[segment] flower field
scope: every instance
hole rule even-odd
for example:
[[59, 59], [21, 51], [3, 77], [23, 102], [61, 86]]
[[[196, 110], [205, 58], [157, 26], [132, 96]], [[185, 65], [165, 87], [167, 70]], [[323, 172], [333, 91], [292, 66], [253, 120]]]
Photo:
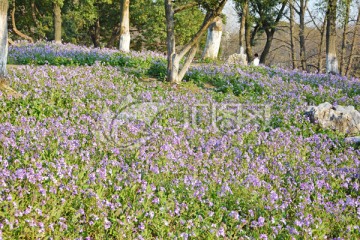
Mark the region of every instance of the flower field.
[[[163, 55], [151, 52], [122, 55], [113, 50], [90, 49], [68, 45], [61, 47], [44, 43], [36, 45], [23, 45], [9, 49], [9, 61], [13, 64], [27, 64], [9, 67], [10, 86], [24, 95], [21, 99], [10, 99], [0, 94], [0, 239], [254, 239], [360, 239], [360, 147], [343, 143], [344, 136], [310, 124], [303, 114], [307, 106], [327, 102], [353, 106], [360, 111], [360, 80], [268, 68], [205, 65], [192, 68], [181, 85], [173, 85], [159, 81], [144, 81], [148, 74], [163, 70]], [[240, 122], [237, 113], [242, 110]]]

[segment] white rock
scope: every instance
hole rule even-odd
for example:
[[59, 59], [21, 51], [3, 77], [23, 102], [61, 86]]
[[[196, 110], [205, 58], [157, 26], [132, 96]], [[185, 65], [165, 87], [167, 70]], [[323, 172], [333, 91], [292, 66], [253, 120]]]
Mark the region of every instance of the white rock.
[[247, 59], [247, 58], [246, 54], [233, 54], [231, 55], [230, 55], [226, 62], [228, 64], [247, 65], [248, 64]]
[[309, 118], [312, 123], [318, 123], [321, 128], [327, 129], [331, 129], [343, 133], [350, 135], [355, 135], [360, 133], [360, 113], [352, 106], [334, 106], [326, 101], [318, 106], [311, 106], [306, 110], [306, 114]]

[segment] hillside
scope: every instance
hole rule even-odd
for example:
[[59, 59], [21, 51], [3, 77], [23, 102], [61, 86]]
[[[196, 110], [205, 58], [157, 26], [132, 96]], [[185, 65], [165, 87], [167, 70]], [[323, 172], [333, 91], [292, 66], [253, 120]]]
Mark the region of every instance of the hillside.
[[0, 94], [0, 209], [0, 234], [4, 239], [37, 238], [86, 239], [286, 239], [293, 237], [297, 239], [329, 238], [354, 239], [359, 238], [359, 185], [360, 153], [359, 146], [344, 144], [344, 135], [312, 125], [304, 115], [307, 106], [327, 102], [353, 106], [360, 111], [360, 80], [263, 67], [246, 67], [206, 64], [192, 68], [181, 85], [172, 85], [163, 81], [165, 61], [162, 55], [152, 52], [122, 54], [112, 50], [91, 49], [69, 45], [41, 44], [9, 48], [9, 62], [16, 65], [8, 69], [12, 87], [23, 94], [23, 98], [13, 99]]

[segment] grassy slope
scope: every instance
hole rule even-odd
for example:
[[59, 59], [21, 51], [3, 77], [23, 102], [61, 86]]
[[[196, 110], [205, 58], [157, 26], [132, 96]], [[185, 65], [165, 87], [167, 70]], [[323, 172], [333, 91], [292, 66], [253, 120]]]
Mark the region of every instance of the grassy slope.
[[[0, 184], [1, 231], [4, 238], [80, 238], [90, 237], [94, 239], [115, 238], [119, 239], [192, 237], [197, 239], [226, 237], [234, 240], [247, 236], [255, 239], [268, 237], [272, 239], [340, 237], [348, 239], [358, 237], [359, 177], [359, 151], [341, 142], [343, 137], [308, 124], [302, 113], [307, 104], [329, 101], [359, 106], [359, 97], [352, 94], [355, 82], [347, 81], [343, 88], [339, 86], [340, 79], [314, 75], [288, 73], [280, 70], [252, 69], [243, 70], [224, 67], [213, 67], [194, 70], [188, 76], [189, 82], [178, 86], [156, 81], [144, 82], [126, 68], [95, 65], [90, 67], [20, 66], [10, 70], [11, 86], [25, 94], [23, 99], [3, 100], [0, 112]], [[237, 132], [215, 132], [209, 123], [209, 110], [200, 110], [199, 104], [223, 105], [227, 103], [238, 104], [251, 110], [264, 104], [270, 104], [271, 113], [268, 123], [258, 119], [248, 124], [244, 123]], [[166, 109], [150, 121], [133, 121], [116, 127], [116, 131], [109, 131], [109, 124], [130, 94], [132, 98], [141, 102], [136, 110], [149, 109], [150, 105], [141, 105], [146, 101]], [[124, 144], [149, 136], [141, 146], [124, 149]], [[215, 88], [205, 90], [197, 87], [210, 82]], [[188, 109], [192, 113], [195, 118], [186, 119]], [[187, 119], [189, 125], [185, 129], [183, 125]]]

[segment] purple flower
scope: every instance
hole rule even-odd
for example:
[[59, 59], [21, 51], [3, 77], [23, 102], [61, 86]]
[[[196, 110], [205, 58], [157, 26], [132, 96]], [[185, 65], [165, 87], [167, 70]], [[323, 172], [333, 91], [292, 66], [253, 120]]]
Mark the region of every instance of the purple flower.
[[258, 226], [261, 227], [263, 226], [265, 222], [265, 218], [261, 217], [259, 217], [258, 220]]
[[225, 229], [222, 227], [220, 227], [217, 232], [216, 236], [218, 237], [222, 236], [220, 237], [225, 237]]
[[266, 234], [261, 234], [260, 236], [260, 240], [261, 239], [267, 240], [268, 238]]
[[145, 229], [145, 225], [142, 221], [138, 226], [138, 228], [142, 231], [146, 230]]
[[236, 211], [231, 211], [229, 214], [229, 216], [235, 219], [235, 220], [239, 220], [239, 213]]
[[152, 203], [157, 204], [161, 203], [160, 202], [160, 199], [156, 197], [152, 200]]
[[112, 225], [110, 221], [106, 218], [104, 220], [104, 227], [105, 229], [109, 229], [111, 226]]

